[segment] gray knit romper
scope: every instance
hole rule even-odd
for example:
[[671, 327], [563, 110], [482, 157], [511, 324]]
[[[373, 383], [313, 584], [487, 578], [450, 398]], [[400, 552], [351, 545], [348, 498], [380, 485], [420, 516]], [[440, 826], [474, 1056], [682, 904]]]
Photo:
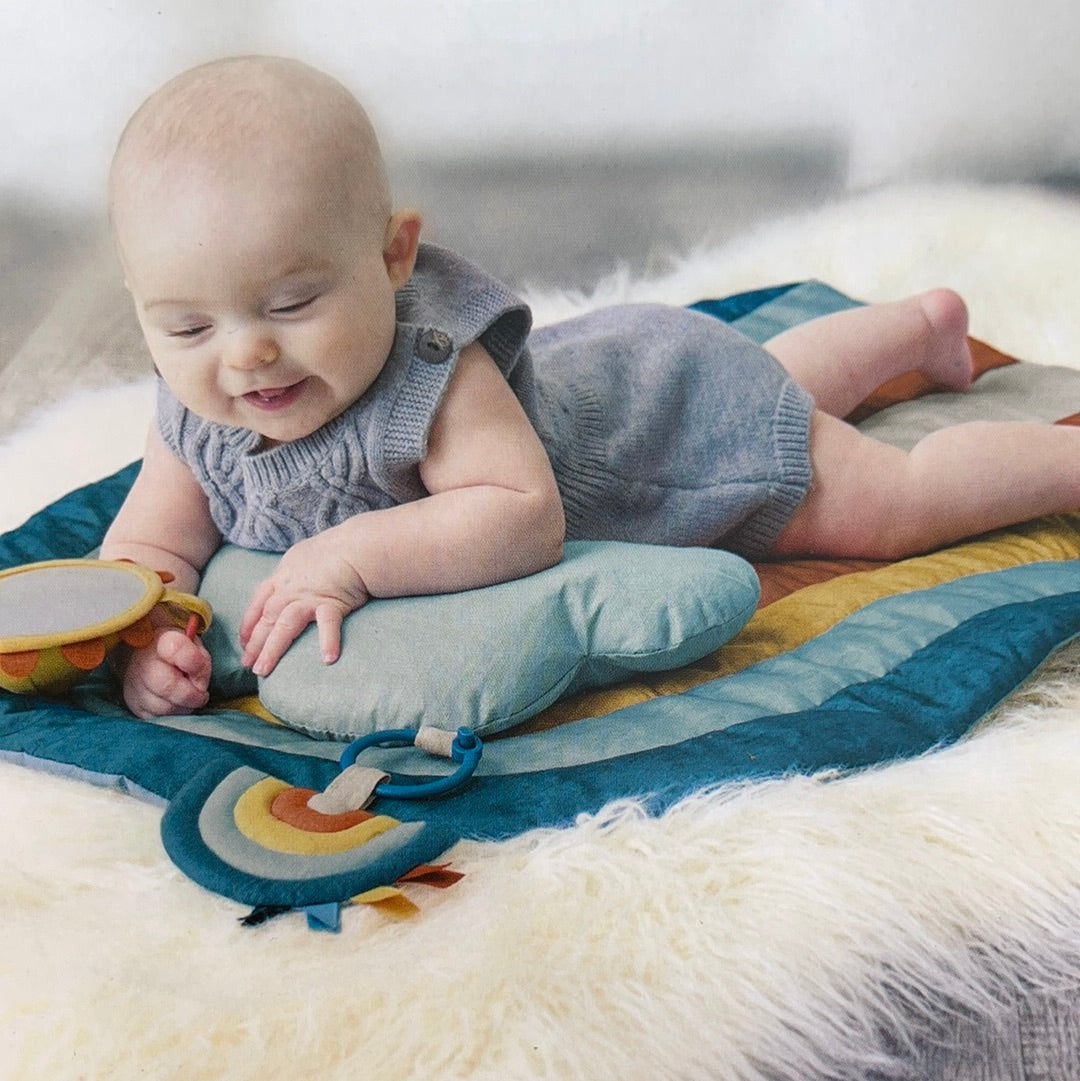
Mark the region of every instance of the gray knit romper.
[[613, 539], [672, 545], [719, 544], [752, 558], [764, 555], [810, 486], [808, 439], [812, 400], [762, 348], [711, 315], [657, 305], [619, 306], [532, 331], [530, 309], [504, 286], [449, 251], [423, 244], [412, 279], [398, 294], [396, 339], [386, 364], [371, 388], [346, 411], [303, 439], [260, 451], [257, 433], [210, 422], [187, 411], [161, 382], [158, 397], [158, 427], [168, 447], [189, 466], [208, 496], [212, 517], [226, 539], [245, 548], [278, 551], [365, 510], [384, 508], [424, 496], [417, 465], [425, 456], [428, 430], [463, 347], [479, 340], [503, 371], [548, 451], [566, 509], [568, 539]]

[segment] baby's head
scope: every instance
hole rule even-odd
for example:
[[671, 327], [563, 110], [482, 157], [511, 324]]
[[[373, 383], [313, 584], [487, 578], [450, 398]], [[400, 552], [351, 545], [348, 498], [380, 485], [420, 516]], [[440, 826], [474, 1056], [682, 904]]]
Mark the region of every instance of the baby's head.
[[119, 254], [147, 341], [160, 373], [184, 405], [210, 419], [259, 431], [270, 441], [290, 440], [315, 430], [358, 398], [377, 376], [391, 348], [395, 325], [394, 295], [412, 273], [420, 224], [413, 212], [392, 214], [385, 170], [373, 128], [358, 101], [334, 79], [295, 61], [245, 56], [208, 64], [180, 75], [155, 92], [131, 118], [120, 139], [110, 174], [110, 211]]
[[388, 183], [376, 135], [363, 108], [346, 88], [329, 76], [299, 62], [281, 58], [250, 56], [211, 62], [180, 74], [153, 93], [131, 117], [120, 138], [110, 174], [110, 205], [119, 226], [131, 200], [173, 194], [181, 182], [229, 186], [250, 196], [260, 194], [249, 185], [279, 180], [284, 172], [290, 181], [309, 181], [305, 191], [355, 226], [377, 227], [380, 234], [390, 214]]

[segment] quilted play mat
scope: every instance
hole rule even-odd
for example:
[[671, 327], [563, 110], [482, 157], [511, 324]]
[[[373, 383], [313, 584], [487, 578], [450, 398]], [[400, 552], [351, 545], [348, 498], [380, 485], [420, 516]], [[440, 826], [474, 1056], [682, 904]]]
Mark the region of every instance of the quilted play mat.
[[[729, 781], [858, 768], [909, 757], [955, 741], [1080, 629], [1080, 515], [1040, 520], [897, 564], [814, 561], [751, 567], [725, 552], [614, 545], [569, 544], [563, 565], [528, 580], [452, 597], [376, 601], [349, 619], [344, 647], [351, 662], [323, 671], [302, 638], [270, 679], [257, 684], [236, 665], [231, 643], [249, 585], [265, 572], [264, 558], [224, 548], [207, 571], [201, 592], [216, 610], [209, 636], [217, 670], [212, 707], [192, 716], [138, 721], [120, 707], [104, 666], [60, 699], [0, 692], [0, 758], [124, 789], [167, 805], [161, 827], [166, 849], [177, 866], [200, 884], [251, 907], [253, 923], [286, 910], [304, 909], [313, 927], [336, 928], [342, 903], [407, 904], [399, 887], [408, 880], [447, 886], [455, 874], [438, 859], [459, 838], [504, 839], [538, 827], [562, 825], [624, 797], [643, 798], [657, 814], [697, 790]], [[905, 445], [941, 424], [982, 416], [1065, 422], [1080, 400], [1080, 372], [1021, 363], [975, 342], [978, 380], [966, 396], [939, 393], [911, 378], [886, 386], [860, 410], [858, 421], [881, 438]], [[60, 500], [0, 540], [0, 569], [37, 561], [79, 558], [94, 550], [134, 477], [135, 465]], [[792, 323], [855, 303], [822, 283], [803, 281], [697, 305], [761, 341]], [[354, 765], [377, 771], [371, 805], [350, 798]]]

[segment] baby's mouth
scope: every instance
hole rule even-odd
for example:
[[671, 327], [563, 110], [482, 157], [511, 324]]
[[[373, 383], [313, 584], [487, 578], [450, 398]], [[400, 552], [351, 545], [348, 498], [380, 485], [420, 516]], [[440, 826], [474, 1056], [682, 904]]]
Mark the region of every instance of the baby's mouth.
[[243, 395], [244, 400], [258, 409], [265, 411], [273, 411], [282, 409], [291, 405], [299, 396], [306, 381], [302, 380], [294, 384], [284, 387], [262, 388], [249, 392]]

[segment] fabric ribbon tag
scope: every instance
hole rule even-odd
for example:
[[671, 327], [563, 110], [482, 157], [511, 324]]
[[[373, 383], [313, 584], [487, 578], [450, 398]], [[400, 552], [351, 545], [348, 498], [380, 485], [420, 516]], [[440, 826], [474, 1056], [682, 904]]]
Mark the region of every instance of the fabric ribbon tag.
[[331, 902], [305, 906], [304, 911], [306, 915], [309, 929], [317, 931], [323, 931], [333, 933], [339, 933], [341, 926], [341, 903]]
[[309, 808], [321, 814], [336, 815], [366, 808], [374, 800], [374, 790], [377, 785], [389, 779], [389, 775], [376, 768], [361, 766], [354, 763], [345, 768], [327, 787], [323, 792], [312, 795], [306, 803]]

